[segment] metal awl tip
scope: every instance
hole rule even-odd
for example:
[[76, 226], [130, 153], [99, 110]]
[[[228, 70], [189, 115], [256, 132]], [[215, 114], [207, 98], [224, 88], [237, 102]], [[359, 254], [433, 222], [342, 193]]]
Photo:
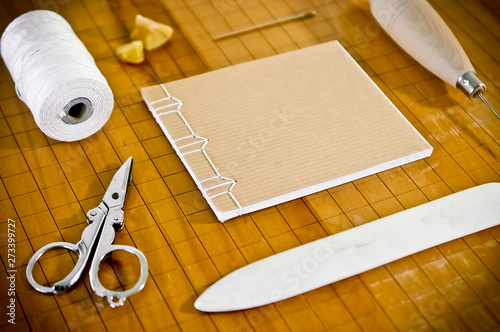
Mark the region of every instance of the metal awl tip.
[[480, 98], [489, 109], [496, 115], [499, 120], [500, 118], [500, 114], [495, 108], [489, 101], [482, 93], [477, 93], [477, 95], [476, 96]]

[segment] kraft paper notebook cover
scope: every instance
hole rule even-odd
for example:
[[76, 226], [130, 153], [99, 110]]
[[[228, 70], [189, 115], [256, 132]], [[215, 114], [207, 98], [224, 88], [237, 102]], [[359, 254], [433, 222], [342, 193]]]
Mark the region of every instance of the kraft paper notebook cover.
[[393, 105], [342, 47], [337, 41], [323, 44], [225, 68], [180, 80], [142, 89], [142, 96], [179, 156], [220, 221], [294, 199], [429, 156], [433, 149]]

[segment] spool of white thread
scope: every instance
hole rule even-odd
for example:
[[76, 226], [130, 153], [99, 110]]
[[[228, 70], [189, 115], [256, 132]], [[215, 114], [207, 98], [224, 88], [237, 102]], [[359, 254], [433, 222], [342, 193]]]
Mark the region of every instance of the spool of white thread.
[[97, 132], [109, 120], [113, 107], [113, 97], [112, 92], [106, 80], [97, 67], [93, 58], [75, 34], [68, 22], [54, 12], [43, 10], [36, 10], [21, 15], [9, 24], [0, 39], [0, 53], [15, 83], [18, 96], [30, 109], [39, 128], [49, 137], [63, 141], [73, 141], [85, 138]]

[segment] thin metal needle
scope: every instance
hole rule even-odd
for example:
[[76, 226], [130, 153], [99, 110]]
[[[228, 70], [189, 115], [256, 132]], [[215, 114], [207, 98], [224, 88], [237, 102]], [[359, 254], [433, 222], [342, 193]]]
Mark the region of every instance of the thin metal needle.
[[500, 114], [482, 93], [477, 93], [477, 96], [484, 102], [486, 106], [488, 106], [495, 115], [500, 119]]
[[268, 27], [295, 20], [311, 17], [316, 15], [316, 12], [314, 10], [308, 12], [288, 17], [274, 21], [246, 28], [238, 30], [228, 33], [213, 37], [213, 40], [219, 40], [227, 38], [252, 31]]

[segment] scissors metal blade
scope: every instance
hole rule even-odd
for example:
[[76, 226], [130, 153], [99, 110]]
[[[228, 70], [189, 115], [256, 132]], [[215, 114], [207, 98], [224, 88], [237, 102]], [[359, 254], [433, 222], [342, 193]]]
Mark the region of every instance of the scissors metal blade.
[[131, 175], [133, 160], [130, 156], [125, 163], [120, 167], [113, 177], [106, 191], [102, 200], [108, 208], [118, 207], [121, 208], [124, 203], [128, 185], [131, 179]]

